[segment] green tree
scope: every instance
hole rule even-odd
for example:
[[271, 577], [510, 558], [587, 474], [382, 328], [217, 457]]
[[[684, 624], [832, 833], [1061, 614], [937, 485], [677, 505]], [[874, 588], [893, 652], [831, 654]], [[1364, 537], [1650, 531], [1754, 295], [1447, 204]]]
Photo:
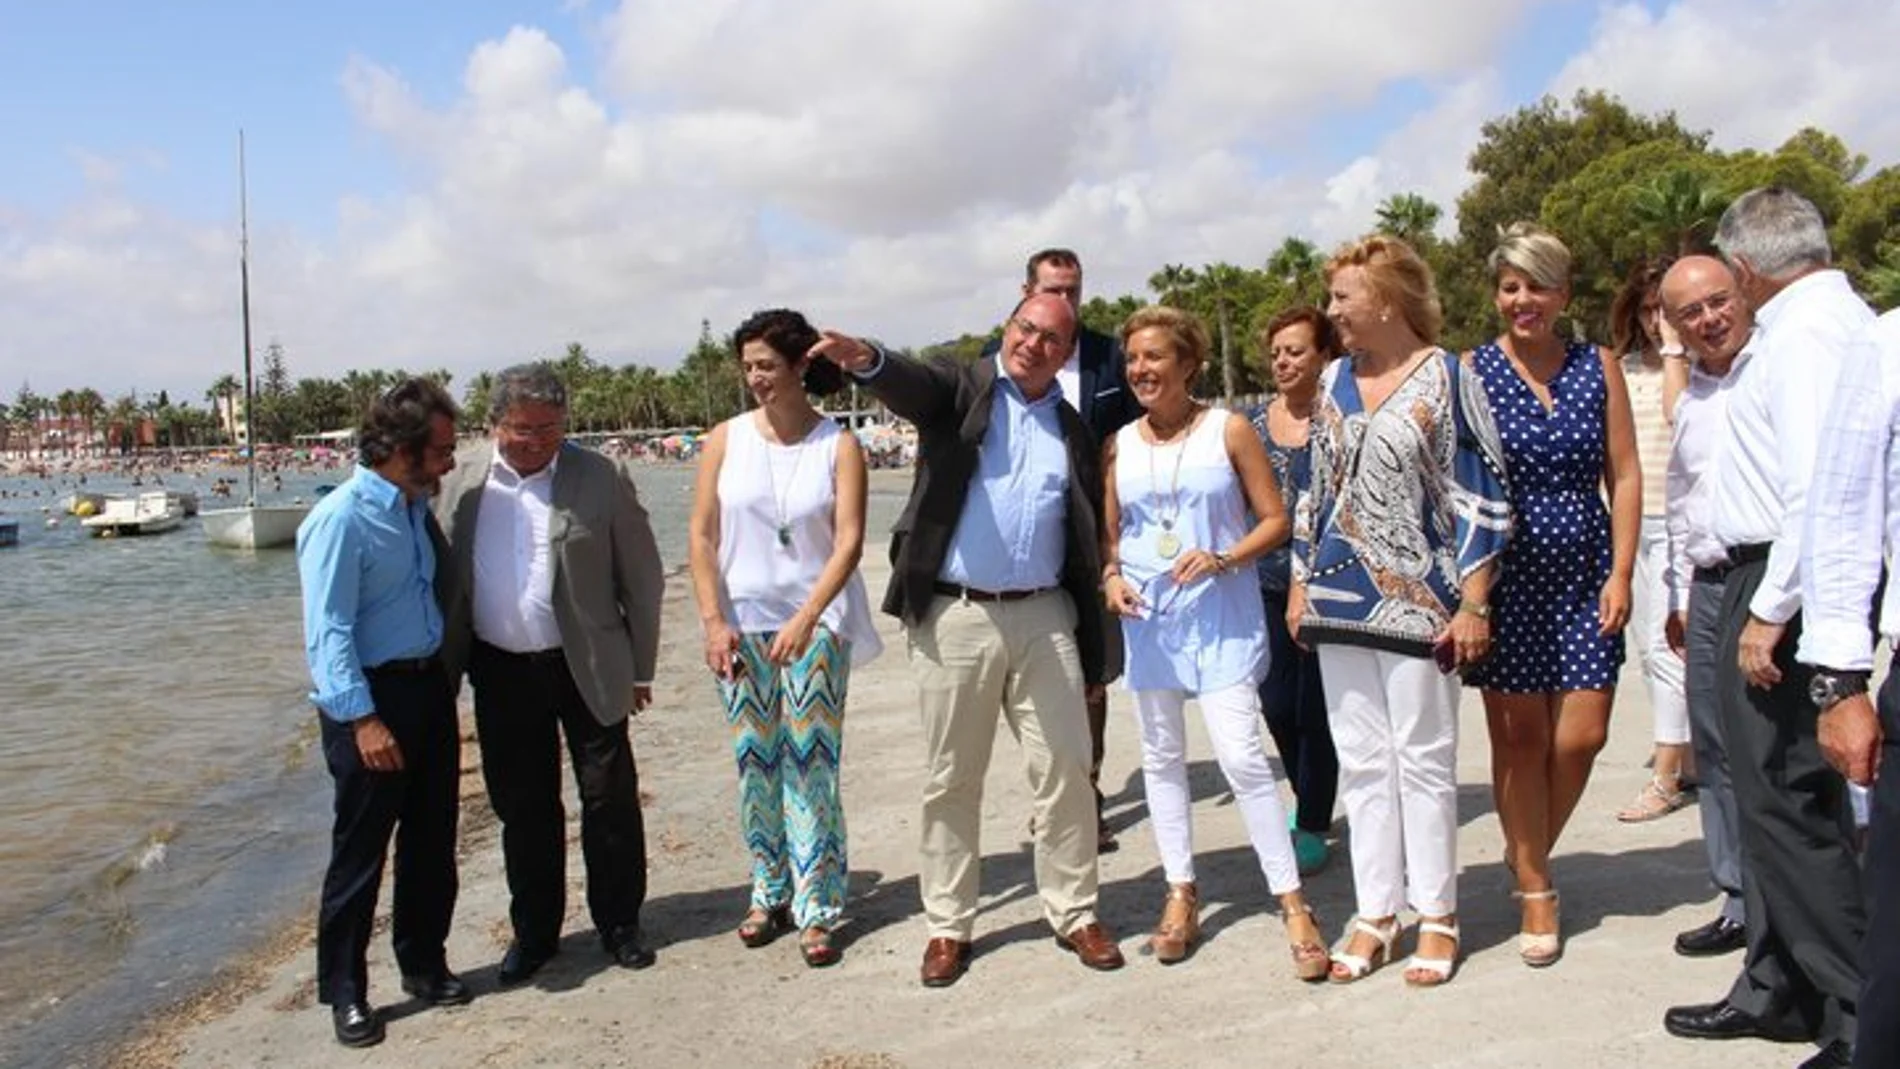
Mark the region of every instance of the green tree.
[[1844, 184], [1851, 184], [1859, 178], [1868, 163], [1868, 157], [1862, 153], [1852, 153], [1841, 139], [1832, 134], [1814, 127], [1804, 127], [1781, 145], [1776, 154], [1799, 154], [1807, 157], [1826, 168]]
[[709, 321], [702, 320], [699, 340], [672, 376], [678, 408], [687, 423], [708, 429], [745, 408], [745, 392], [737, 361], [729, 346], [712, 332]]
[[1647, 248], [1670, 256], [1681, 257], [1708, 248], [1712, 240], [1717, 223], [1731, 198], [1708, 173], [1687, 167], [1674, 167], [1630, 192], [1627, 203], [1629, 216], [1641, 231]]
[[[494, 387], [495, 375], [488, 371], [481, 371], [470, 379], [464, 391], [462, 406], [463, 421], [469, 428], [486, 428], [489, 424], [490, 395]], [[346, 375], [346, 389], [348, 384]]]
[[1401, 193], [1389, 196], [1376, 208], [1376, 226], [1379, 231], [1397, 237], [1418, 249], [1436, 241], [1435, 230], [1443, 214], [1440, 206], [1418, 193]]
[[1323, 260], [1316, 246], [1305, 239], [1288, 236], [1270, 256], [1265, 265], [1266, 274], [1282, 286], [1282, 299], [1288, 306], [1303, 304], [1324, 305]]
[[1090, 298], [1082, 304], [1079, 313], [1080, 322], [1086, 328], [1111, 337], [1117, 337], [1125, 320], [1144, 304], [1139, 297], [1132, 295], [1123, 295], [1110, 302], [1099, 296]]
[[1158, 302], [1165, 305], [1178, 306], [1182, 301], [1199, 283], [1198, 273], [1193, 269], [1181, 264], [1166, 264], [1148, 279], [1147, 287], [1156, 293]]

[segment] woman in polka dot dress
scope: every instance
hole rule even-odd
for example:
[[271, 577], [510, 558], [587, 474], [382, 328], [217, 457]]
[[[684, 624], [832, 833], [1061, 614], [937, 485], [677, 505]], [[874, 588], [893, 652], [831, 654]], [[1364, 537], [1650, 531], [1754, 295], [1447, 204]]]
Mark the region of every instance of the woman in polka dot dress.
[[1555, 236], [1527, 223], [1508, 227], [1490, 258], [1497, 308], [1508, 325], [1502, 336], [1467, 357], [1486, 389], [1504, 447], [1514, 510], [1518, 521], [1493, 598], [1494, 655], [1470, 679], [1482, 687], [1492, 748], [1494, 797], [1522, 910], [1519, 956], [1531, 967], [1550, 966], [1561, 954], [1558, 901], [1548, 868], [1552, 850], [1585, 788], [1595, 758], [1606, 740], [1613, 692], [1624, 657], [1622, 631], [1630, 612], [1630, 587], [1641, 512], [1640, 478], [1628, 392], [1616, 357], [1587, 342], [1564, 342], [1554, 328], [1569, 299], [1570, 253]]

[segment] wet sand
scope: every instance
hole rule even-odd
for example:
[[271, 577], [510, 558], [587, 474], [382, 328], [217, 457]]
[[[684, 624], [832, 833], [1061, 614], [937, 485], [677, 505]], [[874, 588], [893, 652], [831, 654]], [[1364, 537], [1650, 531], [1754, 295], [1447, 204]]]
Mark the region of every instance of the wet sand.
[[[1138, 953], [1164, 888], [1141, 798], [1137, 743], [1128, 696], [1114, 693], [1104, 786], [1123, 848], [1103, 857], [1102, 916], [1131, 959], [1120, 973], [1094, 974], [1057, 949], [1039, 916], [1024, 831], [1029, 805], [1016, 743], [1000, 730], [986, 795], [982, 910], [972, 971], [951, 989], [924, 990], [915, 979], [924, 936], [916, 885], [917, 794], [922, 778], [914, 695], [896, 622], [880, 616], [888, 651], [853, 677], [843, 758], [853, 874], [845, 961], [830, 970], [807, 970], [792, 938], [749, 951], [731, 933], [747, 905], [746, 857], [737, 832], [727, 732], [702, 663], [687, 581], [669, 584], [659, 700], [634, 726], [648, 821], [652, 887], [645, 918], [660, 964], [640, 973], [610, 967], [586, 922], [577, 841], [570, 851], [569, 917], [561, 954], [526, 987], [499, 992], [493, 975], [508, 934], [500, 857], [472, 743], [466, 743], [462, 891], [448, 956], [479, 996], [466, 1008], [428, 1010], [402, 997], [385, 932], [371, 948], [372, 1000], [386, 1009], [388, 1041], [366, 1052], [335, 1046], [327, 1012], [314, 1004], [309, 919], [229, 969], [214, 989], [179, 1007], [119, 1051], [115, 1064], [133, 1066], [772, 1066], [870, 1069], [999, 1066], [1576, 1066], [1666, 1064], [1675, 1069], [1796, 1065], [1812, 1047], [1678, 1041], [1660, 1028], [1665, 1006], [1720, 998], [1740, 958], [1691, 961], [1670, 952], [1672, 935], [1714, 915], [1693, 807], [1648, 825], [1622, 826], [1611, 817], [1644, 783], [1651, 724], [1637, 666], [1626, 668], [1609, 745], [1555, 863], [1568, 943], [1558, 966], [1535, 972], [1519, 963], [1489, 790], [1483, 718], [1475, 692], [1466, 694], [1460, 754], [1462, 913], [1467, 959], [1453, 984], [1436, 991], [1409, 990], [1394, 967], [1352, 986], [1302, 985], [1293, 978], [1280, 923], [1198, 724], [1191, 751], [1206, 941], [1189, 961], [1166, 969]], [[1330, 939], [1351, 915], [1350, 874], [1341, 842], [1330, 866], [1307, 883]], [[889, 577], [881, 543], [866, 552], [865, 573], [875, 599]]]

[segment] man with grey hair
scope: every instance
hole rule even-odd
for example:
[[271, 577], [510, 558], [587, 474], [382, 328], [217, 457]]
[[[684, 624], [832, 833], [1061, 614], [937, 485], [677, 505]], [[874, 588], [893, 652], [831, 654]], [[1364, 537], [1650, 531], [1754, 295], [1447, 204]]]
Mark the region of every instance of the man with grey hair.
[[1715, 1004], [1674, 1007], [1664, 1016], [1667, 1031], [1690, 1038], [1814, 1039], [1822, 1048], [1803, 1068], [1849, 1064], [1855, 1032], [1859, 949], [1864, 913], [1845, 782], [1828, 764], [1817, 741], [1817, 712], [1866, 687], [1865, 673], [1818, 673], [1794, 659], [1802, 628], [1800, 566], [1808, 486], [1815, 468], [1816, 446], [1852, 342], [1873, 316], [1840, 271], [1829, 269], [1831, 254], [1824, 222], [1812, 204], [1792, 191], [1771, 187], [1749, 191], [1732, 204], [1718, 223], [1716, 240], [1759, 324], [1751, 359], [1733, 371], [1728, 424], [1716, 470], [1713, 526], [1730, 562], [1723, 595], [1717, 691], [1739, 820], [1747, 919], [1747, 960], [1726, 998]]
[[567, 390], [549, 363], [509, 367], [498, 374], [490, 400], [493, 448], [459, 466], [437, 503], [461, 597], [449, 608], [443, 658], [454, 680], [465, 670], [474, 690], [476, 722], [488, 793], [501, 827], [514, 938], [497, 972], [503, 987], [525, 982], [556, 954], [565, 910], [565, 828], [559, 750], [564, 735], [578, 790], [589, 910], [606, 952], [623, 967], [644, 968], [655, 960], [638, 929], [647, 883], [645, 835], [627, 719], [651, 703], [663, 583], [662, 565], [648, 517], [627, 470], [601, 454], [566, 442]]

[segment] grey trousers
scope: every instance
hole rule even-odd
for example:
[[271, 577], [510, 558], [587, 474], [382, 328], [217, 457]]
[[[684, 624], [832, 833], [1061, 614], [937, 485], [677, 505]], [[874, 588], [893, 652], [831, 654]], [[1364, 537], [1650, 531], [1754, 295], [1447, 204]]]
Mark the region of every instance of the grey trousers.
[[1724, 594], [1718, 680], [1725, 741], [1738, 809], [1748, 915], [1746, 961], [1729, 994], [1729, 1003], [1775, 1027], [1807, 1033], [1824, 1046], [1833, 1041], [1854, 1042], [1861, 975], [1857, 959], [1866, 922], [1860, 866], [1854, 850], [1845, 779], [1824, 760], [1816, 738], [1817, 712], [1806, 694], [1813, 670], [1794, 661], [1802, 623], [1799, 614], [1790, 621], [1773, 657], [1782, 681], [1768, 689], [1750, 687], [1736, 663], [1739, 638], [1749, 616], [1747, 607], [1765, 571], [1765, 560], [1738, 565], [1729, 573]]
[[1722, 605], [1726, 570], [1697, 569], [1693, 576], [1687, 613], [1685, 686], [1698, 784], [1698, 808], [1712, 883], [1722, 893], [1721, 916], [1737, 923], [1744, 923], [1746, 915], [1738, 816], [1724, 739], [1717, 687]]

